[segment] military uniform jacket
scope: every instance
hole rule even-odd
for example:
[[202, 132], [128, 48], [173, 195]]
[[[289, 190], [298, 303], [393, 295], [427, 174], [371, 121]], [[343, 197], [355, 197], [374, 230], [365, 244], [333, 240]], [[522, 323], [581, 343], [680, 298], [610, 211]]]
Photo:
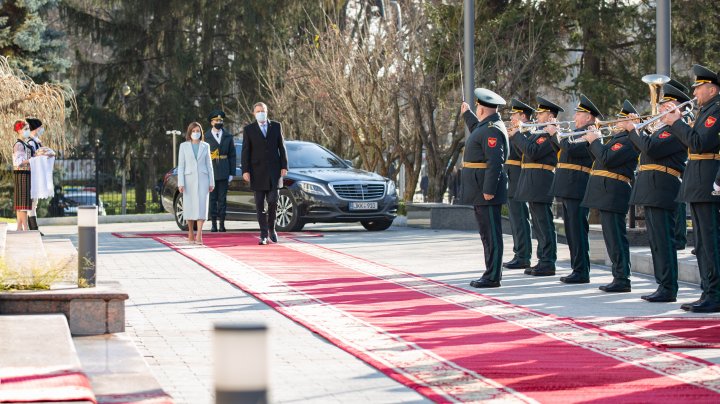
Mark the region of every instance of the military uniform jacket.
[[[639, 152], [633, 145], [628, 136], [628, 132], [624, 131], [616, 134], [605, 144], [598, 140], [589, 145], [589, 149], [594, 158], [593, 171], [604, 171], [624, 177], [632, 181], [638, 161]], [[581, 206], [589, 208], [596, 208], [601, 210], [625, 214], [628, 210], [631, 191], [631, 184], [622, 180], [599, 175], [591, 175], [588, 181], [586, 192]]]
[[[523, 154], [522, 161], [523, 165], [514, 196], [516, 200], [524, 202], [552, 203], [554, 197], [547, 192], [553, 183], [554, 175], [554, 170], [546, 169], [557, 166], [557, 153], [553, 145], [548, 133], [542, 132], [526, 136], [522, 136], [518, 133], [511, 138], [512, 145], [517, 148]], [[528, 164], [532, 165], [536, 164], [545, 166], [545, 168], [530, 168]]]
[[[471, 133], [467, 140], [463, 157], [464, 163], [487, 163], [487, 168], [475, 168], [463, 167], [461, 174], [461, 193], [460, 200], [462, 204], [471, 205], [499, 205], [507, 202], [507, 177], [503, 169], [503, 164], [507, 157], [508, 144], [506, 130], [498, 113], [493, 114], [481, 121], [470, 111], [466, 111], [463, 115], [467, 126]], [[493, 199], [486, 201], [483, 194], [495, 195]]]
[[677, 205], [676, 201], [680, 187], [681, 179], [669, 173], [655, 170], [643, 170], [642, 165], [655, 165], [659, 167], [666, 167], [680, 173], [684, 171], [687, 158], [687, 150], [678, 137], [670, 132], [668, 127], [664, 126], [650, 136], [640, 135], [635, 131], [630, 132], [628, 136], [632, 142], [640, 151], [640, 166], [631, 195], [631, 204], [655, 207], [671, 210], [675, 209]]
[[205, 134], [205, 141], [210, 145], [210, 153], [214, 174], [215, 181], [227, 180], [231, 175], [235, 175], [236, 159], [236, 153], [233, 136], [223, 128], [219, 144], [210, 130]]
[[[555, 143], [559, 146], [558, 165], [550, 191], [550, 195], [560, 198], [582, 200], [585, 194], [590, 171], [593, 163], [593, 157], [590, 153], [587, 142], [571, 143], [569, 138], [565, 138]], [[584, 130], [589, 126], [586, 126], [575, 129], [578, 131]]]
[[[720, 110], [720, 96], [716, 96], [702, 107], [692, 127], [679, 119], [670, 127], [670, 131], [673, 135], [678, 137], [683, 144], [689, 148], [690, 159], [685, 170], [680, 190], [680, 200], [687, 202], [720, 202], [720, 196], [711, 196], [713, 182], [720, 166], [720, 160], [716, 159], [720, 150]], [[697, 154], [710, 155], [715, 155], [715, 158], [695, 160]], [[706, 158], [711, 156], [697, 156]]]
[[[522, 154], [516, 146], [508, 145], [508, 157], [504, 165], [504, 169], [508, 179], [508, 198], [514, 198], [521, 171]], [[525, 134], [518, 131], [514, 136], [525, 136]]]

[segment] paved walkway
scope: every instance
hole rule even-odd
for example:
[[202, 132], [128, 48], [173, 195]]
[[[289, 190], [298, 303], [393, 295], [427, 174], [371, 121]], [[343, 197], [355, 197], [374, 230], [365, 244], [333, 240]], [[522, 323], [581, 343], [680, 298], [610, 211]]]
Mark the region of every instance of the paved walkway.
[[[128, 333], [134, 340], [161, 384], [180, 403], [211, 403], [212, 377], [210, 342], [213, 321], [244, 321], [263, 320], [271, 328], [271, 393], [273, 402], [371, 402], [375, 403], [426, 402], [423, 397], [396, 382], [211, 274], [195, 263], [151, 240], [137, 238], [117, 239], [109, 232], [177, 230], [173, 222], [101, 225], [99, 279], [119, 280], [131, 297], [126, 306]], [[477, 234], [472, 232], [426, 230], [396, 227], [384, 232], [371, 233], [356, 225], [308, 225], [306, 231], [319, 231], [323, 236], [304, 240], [434, 279], [463, 287], [479, 275], [482, 267], [482, 247]], [[597, 286], [609, 282], [611, 277], [606, 267], [593, 266], [591, 285], [563, 285], [557, 279], [569, 272], [567, 247], [561, 244], [558, 250], [561, 267], [556, 277], [538, 278], [527, 277], [519, 270], [505, 272], [502, 288], [487, 290], [486, 294], [548, 313], [572, 317], [597, 316], [687, 316], [679, 307], [681, 303], [694, 300], [700, 293], [693, 285], [682, 284], [678, 302], [670, 304], [649, 304], [638, 297], [655, 289], [654, 280], [644, 276], [633, 276], [633, 293], [609, 295], [597, 290]], [[48, 234], [66, 237], [75, 233], [73, 226], [47, 226], [42, 229]], [[720, 363], [720, 350], [684, 350], [690, 354]], [[231, 229], [254, 229], [250, 223], [232, 223]], [[511, 250], [511, 240], [506, 236], [506, 251]]]

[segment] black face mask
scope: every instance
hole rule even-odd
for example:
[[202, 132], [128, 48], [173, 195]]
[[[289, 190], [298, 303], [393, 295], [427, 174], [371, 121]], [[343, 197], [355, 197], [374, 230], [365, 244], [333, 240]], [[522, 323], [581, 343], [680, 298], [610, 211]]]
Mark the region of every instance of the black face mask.
[[219, 130], [223, 128], [223, 123], [216, 123], [215, 125], [214, 123], [214, 128]]

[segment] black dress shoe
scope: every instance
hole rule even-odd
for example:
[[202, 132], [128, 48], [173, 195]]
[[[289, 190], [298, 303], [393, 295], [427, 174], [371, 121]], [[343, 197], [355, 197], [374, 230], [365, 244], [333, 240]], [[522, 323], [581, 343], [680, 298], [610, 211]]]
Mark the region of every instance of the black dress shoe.
[[574, 271], [568, 276], [559, 278], [561, 279], [559, 280], [564, 283], [571, 284], [582, 284], [589, 283], [590, 281], [588, 276], [584, 275], [583, 276], [580, 272]]
[[694, 247], [691, 251], [692, 256], [693, 255], [698, 255], [696, 254], [696, 250]]
[[550, 266], [544, 266], [539, 264], [531, 271], [530, 275], [535, 276], [554, 276], [555, 274], [556, 269], [554, 265]]
[[226, 232], [226, 229], [224, 224], [224, 220], [220, 220], [219, 228], [219, 232]]
[[680, 306], [681, 309], [685, 311], [690, 311], [692, 306], [701, 304], [706, 298], [705, 294], [703, 293], [699, 299], [695, 301], [689, 303], [685, 303]]
[[278, 241], [278, 237], [276, 231], [272, 230], [269, 234], [269, 238], [273, 243], [277, 243]]
[[607, 285], [603, 285], [599, 287], [600, 290], [609, 293], [620, 293], [631, 292], [631, 286], [628, 284], [619, 283], [614, 281]]
[[492, 281], [488, 279], [483, 278], [479, 278], [481, 279], [474, 280], [470, 282], [470, 286], [476, 288], [494, 288], [499, 287], [501, 286], [499, 281]]
[[692, 305], [690, 311], [700, 313], [711, 313], [720, 312], [720, 301], [708, 298], [698, 304]]
[[261, 237], [259, 243], [258, 241], [258, 245], [267, 245], [268, 243], [268, 239], [265, 237]]
[[511, 261], [503, 263], [502, 267], [509, 269], [523, 269], [528, 268], [530, 267], [530, 263], [526, 261], [521, 261], [517, 259], [516, 259], [511, 260]]
[[212, 219], [211, 232], [218, 232], [217, 224], [216, 219]]
[[674, 302], [678, 299], [674, 296], [668, 292], [658, 290], [651, 295], [641, 296], [642, 299], [651, 302]]
[[524, 270], [524, 274], [527, 275], [531, 275], [532, 271], [537, 267], [528, 267]]

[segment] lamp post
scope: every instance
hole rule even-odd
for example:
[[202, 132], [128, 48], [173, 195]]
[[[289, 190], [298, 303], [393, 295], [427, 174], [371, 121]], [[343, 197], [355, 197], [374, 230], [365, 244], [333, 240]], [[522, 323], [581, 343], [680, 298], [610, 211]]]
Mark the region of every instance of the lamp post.
[[172, 146], [173, 154], [173, 167], [177, 167], [177, 156], [176, 147], [177, 149], [176, 142], [176, 136], [182, 135], [180, 134], [182, 133], [178, 130], [168, 130], [167, 132], [166, 130], [166, 135], [171, 135], [173, 144]]
[[268, 400], [268, 354], [267, 327], [262, 323], [252, 324], [222, 323], [215, 324], [213, 339], [214, 374], [215, 392], [215, 404], [265, 404]]

